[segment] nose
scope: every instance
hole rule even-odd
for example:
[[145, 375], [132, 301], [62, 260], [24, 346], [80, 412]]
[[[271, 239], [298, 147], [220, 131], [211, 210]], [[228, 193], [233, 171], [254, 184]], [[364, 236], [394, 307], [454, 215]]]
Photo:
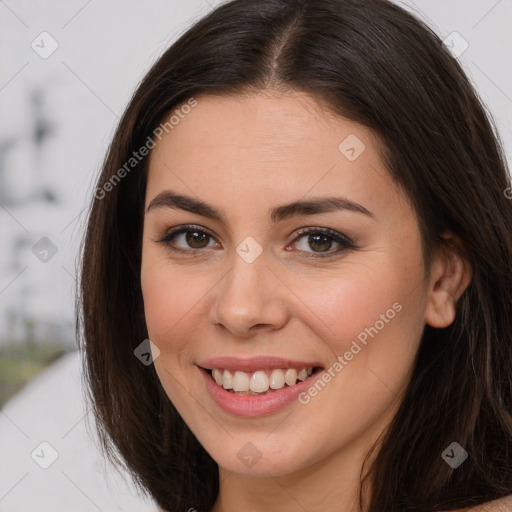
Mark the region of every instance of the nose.
[[289, 317], [286, 298], [287, 288], [279, 278], [277, 270], [269, 267], [264, 252], [254, 261], [250, 264], [237, 254], [234, 255], [232, 267], [216, 287], [216, 296], [211, 308], [211, 320], [213, 324], [226, 329], [236, 337], [247, 337], [257, 331], [279, 329], [285, 325]]

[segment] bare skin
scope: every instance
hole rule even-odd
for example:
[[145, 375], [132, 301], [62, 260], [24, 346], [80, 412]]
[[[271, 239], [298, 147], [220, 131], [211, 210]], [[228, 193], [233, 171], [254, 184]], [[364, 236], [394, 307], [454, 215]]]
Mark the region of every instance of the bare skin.
[[[419, 230], [412, 205], [391, 180], [381, 161], [375, 136], [369, 129], [329, 113], [304, 93], [283, 94], [271, 91], [242, 97], [199, 96], [197, 106], [152, 150], [146, 195], [141, 280], [149, 337], [161, 351], [154, 364], [166, 392], [200, 442], [220, 466], [220, 493], [212, 512], [230, 512], [242, 510], [291, 512], [296, 510], [349, 512], [355, 510], [362, 462], [369, 448], [389, 423], [400, 402], [425, 325], [445, 327], [454, 321], [457, 301], [472, 279], [469, 262], [451, 250], [438, 251], [429, 272], [424, 268]], [[319, 361], [324, 369], [331, 368], [365, 329], [382, 324], [378, 331], [326, 386], [305, 405], [297, 401], [272, 414], [254, 418], [240, 417], [222, 410], [208, 395], [197, 361], [219, 356], [253, 357], [259, 355]], [[321, 213], [293, 215], [273, 223], [268, 210], [287, 203], [341, 195], [372, 213], [344, 209]], [[224, 212], [223, 222], [177, 208], [148, 206], [165, 189], [200, 200]], [[344, 247], [333, 239], [297, 238], [299, 228], [328, 228], [349, 238], [354, 246]], [[191, 246], [184, 233], [170, 241], [159, 242], [169, 230], [186, 224], [207, 235]], [[352, 161], [338, 147], [351, 133], [364, 143], [366, 149]], [[262, 253], [249, 264], [235, 250], [249, 236], [260, 245]], [[250, 441], [262, 457], [249, 467], [236, 455]], [[184, 252], [170, 252], [169, 245]]]

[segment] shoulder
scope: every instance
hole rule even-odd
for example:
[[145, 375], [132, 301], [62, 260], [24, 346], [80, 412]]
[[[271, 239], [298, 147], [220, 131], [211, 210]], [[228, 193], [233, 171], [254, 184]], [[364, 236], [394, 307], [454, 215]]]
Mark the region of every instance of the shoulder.
[[[451, 512], [512, 512], [512, 494], [511, 494], [502, 498], [488, 502], [482, 504], [455, 510]], [[437, 511], [440, 512], [448, 512], [446, 511]]]
[[463, 509], [464, 512], [468, 511], [469, 512], [512, 512], [512, 494], [511, 494], [502, 498], [485, 503], [471, 508]]

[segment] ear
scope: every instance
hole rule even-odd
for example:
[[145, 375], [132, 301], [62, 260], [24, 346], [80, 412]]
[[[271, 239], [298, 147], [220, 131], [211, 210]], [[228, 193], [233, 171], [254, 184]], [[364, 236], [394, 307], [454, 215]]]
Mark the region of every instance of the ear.
[[471, 264], [465, 256], [463, 245], [459, 238], [451, 233], [443, 235], [445, 242], [437, 251], [433, 258], [427, 294], [427, 305], [425, 315], [425, 322], [433, 327], [442, 328], [449, 326], [454, 320], [456, 315], [456, 303], [469, 284], [472, 277], [472, 271]]

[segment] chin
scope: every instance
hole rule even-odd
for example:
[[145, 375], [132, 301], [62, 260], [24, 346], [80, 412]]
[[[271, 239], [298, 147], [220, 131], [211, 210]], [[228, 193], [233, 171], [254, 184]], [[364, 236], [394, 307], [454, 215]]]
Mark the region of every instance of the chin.
[[[247, 440], [247, 436], [242, 440], [238, 441], [235, 439], [224, 449], [217, 444], [209, 453], [219, 466], [227, 470], [238, 474], [257, 477], [282, 476], [299, 471], [309, 465], [312, 456], [308, 453], [304, 453], [303, 443], [297, 443], [303, 446], [290, 446], [291, 435], [278, 441], [265, 440], [258, 441], [256, 435], [254, 441]], [[232, 451], [235, 445], [242, 446], [237, 450]]]

